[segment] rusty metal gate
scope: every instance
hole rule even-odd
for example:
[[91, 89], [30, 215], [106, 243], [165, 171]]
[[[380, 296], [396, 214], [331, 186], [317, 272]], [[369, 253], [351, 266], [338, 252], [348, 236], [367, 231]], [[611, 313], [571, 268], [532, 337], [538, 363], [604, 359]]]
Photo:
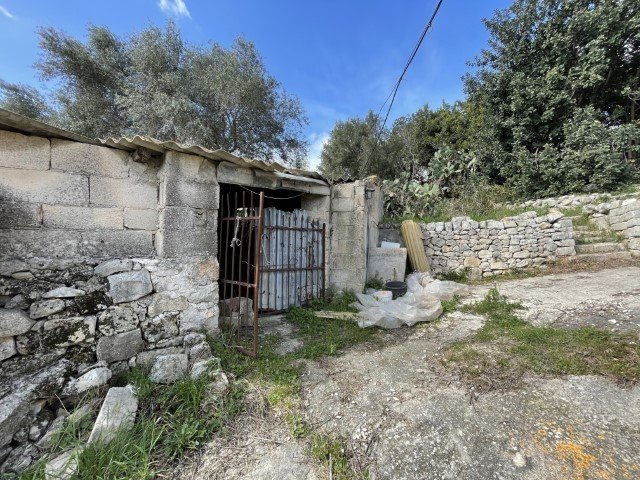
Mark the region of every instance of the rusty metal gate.
[[317, 220], [310, 220], [307, 211], [297, 210], [285, 212], [272, 207], [264, 210], [261, 264], [261, 286], [260, 307], [263, 312], [281, 312], [292, 306], [305, 306], [312, 298], [324, 298], [325, 286], [325, 224]]
[[325, 224], [315, 220], [310, 220], [305, 210], [286, 212], [273, 208], [264, 208], [264, 192], [256, 193], [248, 191], [232, 192], [222, 196], [219, 237], [220, 285], [219, 322], [225, 344], [252, 356], [257, 355], [259, 328], [259, 313], [272, 313], [284, 311], [292, 305], [301, 306], [308, 304], [311, 299], [325, 297]]
[[219, 323], [225, 344], [255, 357], [257, 353], [259, 326], [258, 319], [260, 296], [260, 263], [262, 232], [262, 216], [264, 208], [264, 192], [257, 194], [250, 191], [230, 193], [222, 196], [220, 208], [222, 212], [220, 220], [219, 248], [220, 270], [220, 302]]

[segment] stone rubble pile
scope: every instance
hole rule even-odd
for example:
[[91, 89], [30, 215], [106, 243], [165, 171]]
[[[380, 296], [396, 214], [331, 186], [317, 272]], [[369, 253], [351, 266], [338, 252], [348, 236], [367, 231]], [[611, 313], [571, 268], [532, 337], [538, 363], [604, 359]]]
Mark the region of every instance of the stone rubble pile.
[[204, 333], [217, 332], [217, 262], [206, 260], [197, 265], [153, 259], [118, 259], [100, 263], [71, 263], [61, 260], [0, 261], [0, 475], [22, 471], [42, 455], [53, 436], [87, 393], [117, 395], [107, 388], [116, 377], [137, 365], [157, 383], [171, 383], [189, 374], [202, 375], [212, 354]]

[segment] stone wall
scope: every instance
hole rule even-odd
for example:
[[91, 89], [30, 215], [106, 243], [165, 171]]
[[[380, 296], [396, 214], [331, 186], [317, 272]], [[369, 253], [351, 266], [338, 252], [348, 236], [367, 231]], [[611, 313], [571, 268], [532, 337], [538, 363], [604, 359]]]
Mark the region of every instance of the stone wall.
[[421, 225], [426, 253], [433, 272], [437, 274], [467, 270], [474, 276], [490, 276], [504, 273], [510, 270], [540, 266], [559, 257], [575, 255], [575, 242], [571, 220], [558, 213], [536, 216], [535, 212], [527, 212], [515, 217], [477, 222], [467, 217], [457, 217], [448, 222], [436, 222]]
[[36, 458], [67, 411], [72, 409], [82, 395], [100, 387], [137, 364], [159, 382], [174, 381], [211, 353], [204, 334], [217, 334], [218, 304], [217, 220], [219, 193], [215, 163], [201, 157], [170, 152], [158, 157], [137, 156], [107, 147], [0, 131], [0, 474], [23, 469]]
[[[374, 179], [366, 179], [354, 182], [333, 185], [331, 191], [331, 222], [329, 264], [329, 285], [337, 291], [350, 290], [358, 292], [363, 291], [367, 275], [367, 258], [369, 249], [378, 246], [378, 224], [382, 216], [382, 195]], [[371, 192], [367, 199], [367, 189]]]
[[611, 229], [622, 234], [625, 238], [626, 245], [633, 256], [640, 256], [640, 198], [632, 198], [621, 201], [617, 201], [611, 204], [608, 213], [608, 222]]

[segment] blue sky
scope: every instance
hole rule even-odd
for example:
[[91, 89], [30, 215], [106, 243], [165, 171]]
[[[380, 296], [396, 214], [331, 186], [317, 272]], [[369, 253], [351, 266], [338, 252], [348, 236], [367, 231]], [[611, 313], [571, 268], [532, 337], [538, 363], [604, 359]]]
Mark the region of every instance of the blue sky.
[[[437, 0], [407, 1], [373, 0], [312, 1], [298, 0], [127, 0], [96, 1], [44, 0], [0, 0], [0, 79], [40, 86], [33, 64], [38, 58], [37, 27], [53, 26], [79, 37], [84, 36], [88, 24], [105, 25], [124, 36], [149, 24], [162, 24], [170, 17], [176, 19], [186, 40], [196, 43], [218, 42], [228, 46], [236, 36], [243, 36], [255, 43], [269, 70], [283, 85], [286, 90], [301, 99], [310, 121], [306, 134], [311, 146], [309, 154], [311, 166], [316, 166], [322, 145], [336, 121], [363, 115], [370, 109], [377, 111], [389, 93]], [[486, 43], [487, 34], [481, 21], [496, 9], [508, 6], [509, 0], [445, 0], [431, 32], [426, 38], [400, 89], [391, 118], [414, 111], [427, 103], [433, 106], [463, 98], [462, 76], [468, 69], [466, 62], [474, 57]]]

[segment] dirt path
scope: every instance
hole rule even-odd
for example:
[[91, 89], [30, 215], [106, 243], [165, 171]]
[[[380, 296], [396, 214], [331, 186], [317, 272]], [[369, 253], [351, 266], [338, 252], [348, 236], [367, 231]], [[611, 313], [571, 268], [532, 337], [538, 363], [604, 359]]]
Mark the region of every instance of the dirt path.
[[[442, 348], [471, 335], [483, 325], [484, 318], [454, 311], [435, 324], [380, 333], [382, 345], [353, 347], [342, 355], [306, 362], [303, 378], [303, 396], [306, 420], [316, 429], [343, 438], [367, 465], [372, 479], [640, 479], [640, 386], [624, 389], [605, 378], [584, 376], [556, 378], [527, 375], [520, 389], [508, 391], [495, 390], [472, 400], [467, 388], [438, 364]], [[595, 325], [609, 329], [640, 332], [640, 268], [629, 267], [589, 273], [583, 272], [500, 282], [499, 291], [529, 308], [523, 315], [534, 323], [567, 326]], [[234, 432], [213, 441], [179, 478], [272, 479], [327, 479], [326, 469], [305, 455], [305, 442], [290, 438], [285, 427], [269, 421], [268, 415], [257, 422], [249, 418]], [[482, 298], [491, 286], [473, 286], [470, 298]], [[295, 347], [287, 337], [287, 325], [281, 325], [284, 351]]]
[[[605, 378], [589, 377], [544, 378], [531, 375], [526, 378], [524, 388], [507, 392], [493, 391], [472, 402], [466, 388], [434, 365], [438, 362], [438, 352], [453, 341], [467, 336], [482, 325], [481, 317], [455, 313], [443, 319], [440, 324], [413, 329], [401, 339], [403, 332], [386, 334], [388, 345], [380, 349], [356, 348], [344, 355], [309, 364], [305, 380], [306, 403], [309, 417], [328, 431], [341, 435], [367, 453], [373, 479], [572, 479], [593, 478], [628, 479], [640, 478], [640, 386], [624, 390]], [[530, 307], [528, 315], [537, 322], [573, 325], [591, 325], [640, 331], [640, 268], [626, 268], [592, 273], [567, 274], [510, 281], [499, 285], [500, 292]], [[481, 298], [490, 287], [474, 287], [474, 296]]]

